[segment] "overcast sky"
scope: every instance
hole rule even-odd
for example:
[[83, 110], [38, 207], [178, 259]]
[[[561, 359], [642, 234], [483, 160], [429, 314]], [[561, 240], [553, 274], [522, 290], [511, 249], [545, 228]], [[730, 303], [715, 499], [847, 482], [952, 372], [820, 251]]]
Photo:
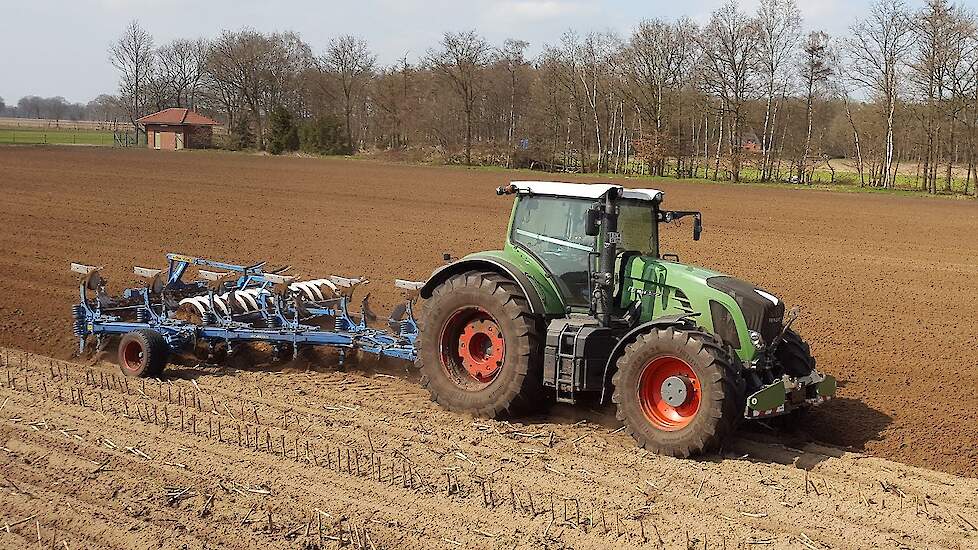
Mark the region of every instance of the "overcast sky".
[[[128, 22], [136, 18], [159, 45], [175, 38], [214, 37], [222, 29], [237, 29], [248, 26], [264, 31], [291, 30], [299, 32], [317, 54], [323, 50], [332, 35], [358, 34], [368, 41], [382, 63], [391, 63], [405, 54], [414, 61], [438, 41], [443, 31], [475, 29], [496, 44], [507, 38], [519, 38], [531, 42], [530, 54], [536, 54], [544, 44], [556, 42], [565, 30], [615, 30], [625, 34], [644, 18], [674, 19], [686, 15], [703, 24], [722, 0], [391, 0], [280, 0], [276, 2], [259, 0], [0, 0], [0, 96], [10, 105], [24, 95], [63, 96], [70, 101], [86, 102], [101, 93], [116, 93], [117, 75], [107, 59], [107, 47], [121, 34]], [[871, 0], [797, 0], [808, 27], [840, 34], [857, 18], [864, 15]], [[745, 11], [754, 12], [758, 0], [741, 1]], [[978, 4], [978, 0], [965, 0], [965, 4]]]

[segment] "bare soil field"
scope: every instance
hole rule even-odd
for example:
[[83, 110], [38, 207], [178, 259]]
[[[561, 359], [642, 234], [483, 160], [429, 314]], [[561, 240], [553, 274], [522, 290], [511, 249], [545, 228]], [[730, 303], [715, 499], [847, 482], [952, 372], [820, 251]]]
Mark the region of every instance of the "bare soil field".
[[13, 351], [5, 355], [5, 378], [0, 389], [1, 544], [10, 548], [62, 546], [69, 548], [553, 548], [887, 548], [978, 548], [978, 481], [798, 441], [798, 447], [754, 439], [739, 439], [724, 454], [696, 461], [655, 456], [635, 447], [629, 437], [597, 415], [578, 419], [579, 410], [559, 407], [550, 418], [522, 424], [467, 418], [439, 409], [414, 382], [376, 370], [381, 365], [362, 363], [347, 373], [334, 369], [178, 368], [165, 381], [125, 379], [104, 362], [90, 368]]
[[[811, 343], [821, 369], [840, 377], [840, 398], [812, 413], [804, 432], [775, 438], [761, 429], [746, 434], [721, 455], [694, 462], [655, 457], [632, 447], [606, 407], [556, 408], [550, 416], [494, 422], [445, 413], [428, 402], [405, 365], [362, 364], [345, 373], [329, 355], [298, 365], [253, 366], [245, 360], [231, 368], [175, 366], [165, 382], [124, 382], [105, 361], [84, 359], [62, 364], [74, 351], [69, 308], [78, 296], [69, 260], [104, 265], [114, 290], [135, 282], [131, 265], [162, 266], [164, 252], [179, 252], [229, 260], [294, 264], [301, 275], [369, 276], [374, 309], [384, 313], [397, 302], [393, 278], [424, 279], [448, 251], [455, 256], [501, 246], [511, 201], [492, 194], [496, 185], [541, 174], [407, 166], [358, 161], [263, 157], [202, 152], [8, 147], [0, 150], [0, 345], [56, 359], [6, 353], [0, 378], [0, 523], [0, 545], [15, 547], [66, 539], [71, 548], [104, 546], [281, 547], [351, 544], [358, 548], [406, 547], [617, 546], [812, 548], [841, 547], [922, 548], [978, 547], [978, 481], [978, 462], [978, 339], [972, 326], [978, 294], [978, 204], [967, 201], [657, 181], [671, 207], [703, 209], [706, 226], [703, 241], [692, 243], [689, 226], [669, 229], [663, 247], [689, 261], [751, 280], [804, 310], [796, 326]], [[624, 185], [652, 186], [649, 181], [623, 180]]]

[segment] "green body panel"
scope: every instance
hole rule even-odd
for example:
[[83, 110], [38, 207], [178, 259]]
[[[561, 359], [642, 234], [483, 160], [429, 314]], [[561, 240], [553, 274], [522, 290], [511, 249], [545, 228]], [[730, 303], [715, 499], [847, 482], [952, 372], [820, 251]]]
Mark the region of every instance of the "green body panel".
[[751, 342], [746, 321], [736, 301], [728, 294], [707, 285], [706, 279], [724, 274], [710, 270], [644, 256], [631, 258], [625, 269], [625, 279], [618, 284], [623, 285], [620, 307], [625, 308], [636, 300], [642, 300], [642, 322], [668, 315], [685, 313], [698, 314], [695, 318], [697, 325], [716, 335], [710, 307], [710, 299], [725, 306], [733, 318], [741, 345], [737, 352], [740, 359], [746, 363], [754, 358], [756, 351]]
[[817, 389], [818, 395], [824, 397], [834, 397], [837, 390], [837, 382], [836, 378], [830, 375], [825, 375], [825, 379], [817, 385]]

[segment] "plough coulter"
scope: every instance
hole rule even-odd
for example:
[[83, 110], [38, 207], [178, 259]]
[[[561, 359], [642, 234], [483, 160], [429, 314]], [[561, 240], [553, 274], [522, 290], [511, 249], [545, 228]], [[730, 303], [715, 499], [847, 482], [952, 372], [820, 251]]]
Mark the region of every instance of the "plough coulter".
[[[615, 404], [618, 417], [640, 446], [663, 454], [686, 456], [716, 449], [740, 422], [792, 415], [835, 396], [836, 379], [818, 371], [808, 343], [792, 328], [798, 310], [787, 311], [780, 298], [743, 280], [687, 264], [660, 249], [660, 227], [691, 219], [694, 240], [701, 239], [701, 212], [662, 209], [663, 193], [650, 189], [626, 189], [618, 185], [551, 182], [515, 182], [496, 191], [515, 199], [503, 250], [479, 252], [441, 266], [424, 282], [396, 281], [406, 298], [380, 329], [364, 298], [358, 314], [349, 312], [353, 291], [367, 281], [337, 277], [302, 280], [288, 274], [290, 268], [266, 269], [264, 263], [242, 266], [171, 254], [166, 271], [138, 267], [133, 271], [147, 282], [116, 297], [108, 297], [99, 268], [74, 263], [71, 268], [80, 275], [80, 302], [73, 311], [82, 351], [89, 337], [121, 336], [118, 361], [127, 375], [159, 375], [170, 353], [195, 347], [214, 358], [250, 341], [270, 344], [277, 355], [298, 353], [301, 346], [332, 346], [343, 355], [351, 349], [414, 361], [433, 400], [449, 409], [489, 416], [533, 411], [550, 402], [575, 403], [587, 394]], [[419, 320], [415, 321], [414, 299], [424, 299]], [[197, 268], [196, 279], [187, 280], [190, 266]]]
[[[146, 285], [125, 289], [119, 297], [111, 297], [106, 290], [107, 283], [99, 267], [73, 263], [70, 269], [81, 276], [79, 285], [80, 301], [74, 308], [74, 333], [80, 338], [80, 354], [89, 336], [93, 334], [99, 347], [104, 337], [120, 334], [119, 363], [126, 374], [141, 376], [159, 375], [171, 354], [186, 350], [204, 350], [210, 358], [222, 357], [237, 345], [258, 342], [270, 344], [276, 357], [297, 356], [300, 346], [329, 346], [339, 349], [341, 361], [349, 349], [414, 361], [414, 342], [419, 331], [413, 312], [413, 302], [422, 283], [400, 280], [394, 281], [405, 297], [405, 302], [393, 311], [386, 330], [369, 326], [377, 318], [369, 309], [369, 294], [362, 300], [359, 313], [351, 313], [349, 308], [355, 289], [369, 282], [362, 278], [333, 277], [305, 280], [287, 274], [290, 266], [266, 271], [265, 264], [239, 265], [170, 253], [166, 270], [135, 266], [133, 272], [146, 280]], [[188, 269], [197, 266], [197, 279], [186, 281]]]

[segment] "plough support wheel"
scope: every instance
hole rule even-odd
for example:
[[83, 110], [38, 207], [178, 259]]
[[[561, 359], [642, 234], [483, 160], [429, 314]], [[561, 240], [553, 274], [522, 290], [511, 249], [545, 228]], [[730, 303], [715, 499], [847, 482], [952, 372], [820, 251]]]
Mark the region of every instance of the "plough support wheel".
[[162, 335], [155, 331], [147, 329], [141, 329], [125, 334], [119, 343], [118, 354], [118, 360], [121, 370], [126, 376], [139, 377], [155, 377], [161, 375], [169, 357], [169, 347]]

